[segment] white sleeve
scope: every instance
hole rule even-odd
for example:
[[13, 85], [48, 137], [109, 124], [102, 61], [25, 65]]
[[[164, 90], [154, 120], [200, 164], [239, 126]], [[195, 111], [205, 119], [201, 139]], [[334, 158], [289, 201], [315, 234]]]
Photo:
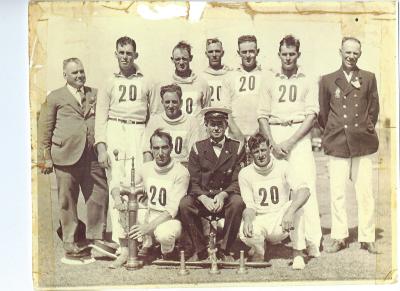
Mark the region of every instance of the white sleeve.
[[245, 171], [241, 170], [239, 173], [238, 178], [241, 196], [246, 206], [246, 208], [252, 208], [255, 212], [257, 208], [253, 198], [253, 190], [251, 186], [251, 181], [249, 181], [245, 175]]
[[271, 92], [270, 83], [274, 81], [273, 80], [272, 76], [268, 75], [262, 78], [262, 80], [260, 88], [260, 95], [259, 102], [257, 110], [257, 117], [258, 119], [262, 118], [266, 118], [267, 119], [270, 117], [271, 113], [272, 93]]
[[189, 183], [190, 178], [188, 170], [183, 166], [181, 166], [177, 172], [177, 177], [175, 178], [171, 193], [168, 193], [167, 198], [167, 205], [165, 210], [170, 214], [173, 219], [177, 214], [181, 198], [187, 194]]
[[107, 125], [109, 110], [111, 99], [112, 82], [108, 81], [104, 86], [98, 90], [98, 94], [96, 103], [95, 122], [95, 144], [102, 142], [107, 144], [106, 131], [107, 133]]

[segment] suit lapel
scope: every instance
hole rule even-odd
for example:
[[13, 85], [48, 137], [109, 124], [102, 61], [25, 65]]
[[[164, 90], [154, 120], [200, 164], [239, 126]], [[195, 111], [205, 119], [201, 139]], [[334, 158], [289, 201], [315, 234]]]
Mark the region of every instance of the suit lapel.
[[354, 81], [355, 81], [356, 77], [358, 77], [359, 73], [359, 69], [357, 67], [356, 70], [353, 71], [352, 77], [350, 82], [348, 82], [341, 68], [336, 73], [336, 77], [335, 84], [340, 88], [343, 93], [344, 96], [348, 95], [350, 93], [355, 89], [357, 89], [350, 83]]
[[215, 167], [216, 168], [220, 167], [223, 164], [232, 156], [232, 150], [230, 146], [231, 144], [229, 139], [227, 137], [224, 144], [224, 145], [221, 151], [221, 153]]
[[80, 114], [83, 116], [84, 116], [84, 112], [82, 108], [78, 102], [75, 98], [71, 93], [67, 87], [66, 85], [65, 87], [65, 93], [64, 95], [69, 104]]
[[218, 157], [216, 155], [212, 146], [209, 137], [206, 143], [206, 146], [204, 150], [204, 158], [215, 164], [217, 163]]
[[84, 94], [86, 99], [85, 106], [84, 117], [86, 117], [90, 111], [91, 107], [91, 103], [92, 99], [91, 101], [92, 96], [91, 92], [88, 87], [84, 87]]

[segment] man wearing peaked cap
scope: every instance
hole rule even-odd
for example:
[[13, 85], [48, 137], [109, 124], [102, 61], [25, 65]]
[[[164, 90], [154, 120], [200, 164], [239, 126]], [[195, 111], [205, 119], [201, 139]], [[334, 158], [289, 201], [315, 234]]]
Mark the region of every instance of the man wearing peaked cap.
[[191, 150], [189, 157], [188, 168], [190, 175], [190, 183], [188, 194], [182, 198], [179, 208], [182, 224], [187, 240], [184, 244], [185, 252], [188, 256], [193, 256], [188, 260], [200, 260], [207, 257], [207, 241], [203, 235], [201, 222], [201, 218], [214, 214], [225, 218], [222, 243], [216, 256], [223, 260], [233, 260], [230, 250], [237, 236], [239, 230], [244, 204], [240, 194], [238, 182], [238, 175], [241, 163], [244, 157], [243, 143], [226, 137], [225, 132], [228, 126], [228, 120], [231, 109], [216, 107], [203, 108], [201, 112], [204, 116], [205, 124], [209, 137], [195, 143]]

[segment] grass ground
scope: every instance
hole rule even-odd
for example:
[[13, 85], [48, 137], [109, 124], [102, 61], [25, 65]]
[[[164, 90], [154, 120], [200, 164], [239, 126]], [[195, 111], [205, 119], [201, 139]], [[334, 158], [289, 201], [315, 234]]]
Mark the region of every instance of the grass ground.
[[[108, 286], [156, 285], [163, 284], [170, 286], [177, 284], [204, 284], [211, 286], [221, 283], [237, 285], [237, 282], [255, 282], [266, 283], [270, 282], [305, 281], [332, 281], [365, 280], [371, 281], [387, 279], [391, 279], [392, 237], [390, 194], [390, 170], [380, 156], [376, 155], [374, 166], [374, 193], [376, 193], [376, 241], [379, 255], [372, 255], [360, 249], [357, 240], [357, 212], [355, 196], [352, 186], [348, 185], [347, 207], [349, 220], [350, 234], [350, 247], [335, 254], [322, 253], [321, 257], [309, 261], [305, 269], [300, 271], [293, 271], [289, 265], [290, 261], [290, 248], [280, 245], [271, 247], [269, 254], [271, 267], [263, 269], [250, 269], [247, 275], [237, 275], [234, 269], [223, 269], [220, 275], [210, 276], [207, 269], [190, 269], [190, 275], [183, 277], [178, 276], [177, 269], [154, 266], [147, 266], [137, 271], [128, 271], [124, 268], [113, 270], [107, 268], [110, 261], [101, 258], [92, 264], [80, 266], [72, 266], [63, 264], [59, 261], [63, 255], [62, 245], [55, 232], [58, 226], [57, 199], [54, 183], [54, 177], [39, 175], [38, 202], [38, 257], [39, 287]], [[330, 243], [330, 198], [328, 186], [327, 157], [321, 153], [315, 153], [317, 168], [317, 185], [319, 206], [323, 233], [323, 244]], [[83, 214], [83, 204], [81, 199], [78, 206]]]

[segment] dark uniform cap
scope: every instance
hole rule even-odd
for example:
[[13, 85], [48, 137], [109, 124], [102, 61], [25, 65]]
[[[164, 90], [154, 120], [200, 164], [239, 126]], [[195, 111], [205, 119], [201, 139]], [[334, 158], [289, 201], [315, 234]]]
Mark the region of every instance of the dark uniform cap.
[[227, 120], [228, 118], [228, 114], [232, 113], [231, 109], [224, 107], [208, 107], [202, 109], [201, 112], [204, 116], [204, 119], [207, 120]]

